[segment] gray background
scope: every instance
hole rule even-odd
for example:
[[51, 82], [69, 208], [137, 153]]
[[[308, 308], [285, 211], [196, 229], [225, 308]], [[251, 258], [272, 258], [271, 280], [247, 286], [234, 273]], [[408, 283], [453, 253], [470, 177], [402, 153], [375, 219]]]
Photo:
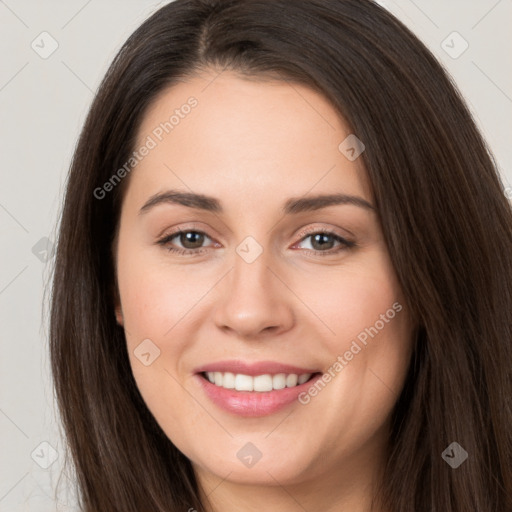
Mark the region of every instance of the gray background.
[[[140, 23], [165, 2], [107, 0], [30, 1], [0, 0], [0, 38], [3, 51], [0, 72], [1, 151], [0, 224], [2, 243], [0, 274], [0, 310], [2, 331], [0, 361], [0, 511], [5, 512], [28, 510], [42, 512], [57, 510], [54, 493], [63, 461], [63, 444], [56, 415], [49, 370], [46, 314], [43, 309], [44, 292], [52, 259], [51, 250], [68, 167], [79, 132], [95, 90], [112, 59], [124, 41]], [[381, 0], [381, 4], [394, 13], [424, 41], [450, 72], [464, 95], [497, 160], [508, 194], [512, 198], [512, 154], [510, 140], [512, 120], [512, 75], [510, 67], [512, 0]], [[59, 498], [59, 510], [75, 510], [72, 488], [64, 475]], [[59, 46], [50, 56], [51, 44]]]

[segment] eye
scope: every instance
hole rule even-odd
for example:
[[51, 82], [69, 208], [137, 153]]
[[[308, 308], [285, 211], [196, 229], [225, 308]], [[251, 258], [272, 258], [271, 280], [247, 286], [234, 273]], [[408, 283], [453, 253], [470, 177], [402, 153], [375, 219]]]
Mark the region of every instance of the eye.
[[[204, 249], [203, 244], [206, 239], [212, 240], [204, 232], [193, 230], [181, 230], [165, 236], [156, 243], [165, 247], [166, 247], [168, 251], [180, 254], [198, 254], [204, 251], [198, 251], [198, 249]], [[176, 239], [181, 243], [182, 247], [174, 247], [170, 245], [172, 240]]]
[[[324, 255], [331, 255], [352, 247], [356, 245], [354, 242], [347, 240], [336, 233], [331, 231], [324, 231], [316, 229], [308, 231], [307, 233], [296, 246], [311, 238], [310, 244], [311, 248], [305, 248], [317, 254]], [[337, 248], [332, 247], [337, 243], [339, 244]]]

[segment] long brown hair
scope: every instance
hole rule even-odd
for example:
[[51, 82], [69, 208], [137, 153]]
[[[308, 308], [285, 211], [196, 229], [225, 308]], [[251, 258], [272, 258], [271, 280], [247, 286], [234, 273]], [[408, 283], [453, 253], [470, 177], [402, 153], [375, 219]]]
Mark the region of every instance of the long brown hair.
[[[512, 511], [512, 344], [512, 211], [492, 157], [454, 84], [424, 45], [392, 15], [369, 0], [176, 0], [157, 11], [132, 34], [115, 58], [99, 88], [78, 141], [68, 179], [54, 269], [50, 327], [51, 362], [57, 399], [83, 508], [86, 512], [204, 511], [191, 463], [169, 440], [146, 407], [131, 373], [123, 329], [117, 325], [114, 314], [115, 272], [111, 250], [128, 177], [100, 200], [93, 194], [129, 159], [143, 114], [161, 91], [202, 68], [231, 69], [250, 77], [271, 76], [312, 87], [327, 98], [366, 146], [363, 156], [389, 253], [407, 302], [418, 328], [408, 378], [394, 409], [388, 461], [381, 494], [384, 505], [393, 512], [470, 511]], [[440, 455], [454, 441], [467, 451], [468, 459], [455, 470]]]

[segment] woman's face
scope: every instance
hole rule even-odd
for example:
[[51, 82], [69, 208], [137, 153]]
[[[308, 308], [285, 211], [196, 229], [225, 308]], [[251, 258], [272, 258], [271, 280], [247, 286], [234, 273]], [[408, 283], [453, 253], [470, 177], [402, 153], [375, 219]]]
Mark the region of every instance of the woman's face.
[[[116, 309], [117, 321], [124, 326], [133, 375], [146, 404], [171, 441], [190, 459], [201, 478], [212, 483], [228, 477], [229, 482], [291, 485], [315, 479], [354, 479], [372, 472], [383, 459], [391, 411], [403, 386], [411, 351], [411, 324], [382, 234], [359, 150], [346, 125], [322, 95], [297, 84], [243, 79], [230, 71], [219, 75], [204, 73], [165, 91], [148, 110], [137, 134], [138, 163], [132, 171], [123, 203], [116, 252], [120, 303]], [[347, 202], [341, 195], [356, 197]]]

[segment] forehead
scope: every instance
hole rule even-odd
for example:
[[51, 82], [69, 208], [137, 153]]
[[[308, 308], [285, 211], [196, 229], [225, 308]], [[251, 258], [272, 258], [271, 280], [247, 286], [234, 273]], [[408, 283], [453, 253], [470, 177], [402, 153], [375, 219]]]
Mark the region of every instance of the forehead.
[[149, 107], [138, 130], [136, 148], [151, 144], [152, 148], [136, 166], [130, 178], [139, 197], [145, 196], [169, 188], [178, 188], [199, 193], [211, 193], [213, 189], [218, 196], [225, 195], [242, 204], [258, 206], [263, 198], [268, 205], [274, 200], [281, 205], [285, 197], [304, 195], [308, 193], [356, 193], [371, 201], [371, 193], [361, 158], [350, 162], [338, 147], [350, 134], [350, 130], [342, 118], [322, 95], [305, 86], [282, 81], [248, 79], [229, 71], [219, 73], [204, 72], [163, 91]]

